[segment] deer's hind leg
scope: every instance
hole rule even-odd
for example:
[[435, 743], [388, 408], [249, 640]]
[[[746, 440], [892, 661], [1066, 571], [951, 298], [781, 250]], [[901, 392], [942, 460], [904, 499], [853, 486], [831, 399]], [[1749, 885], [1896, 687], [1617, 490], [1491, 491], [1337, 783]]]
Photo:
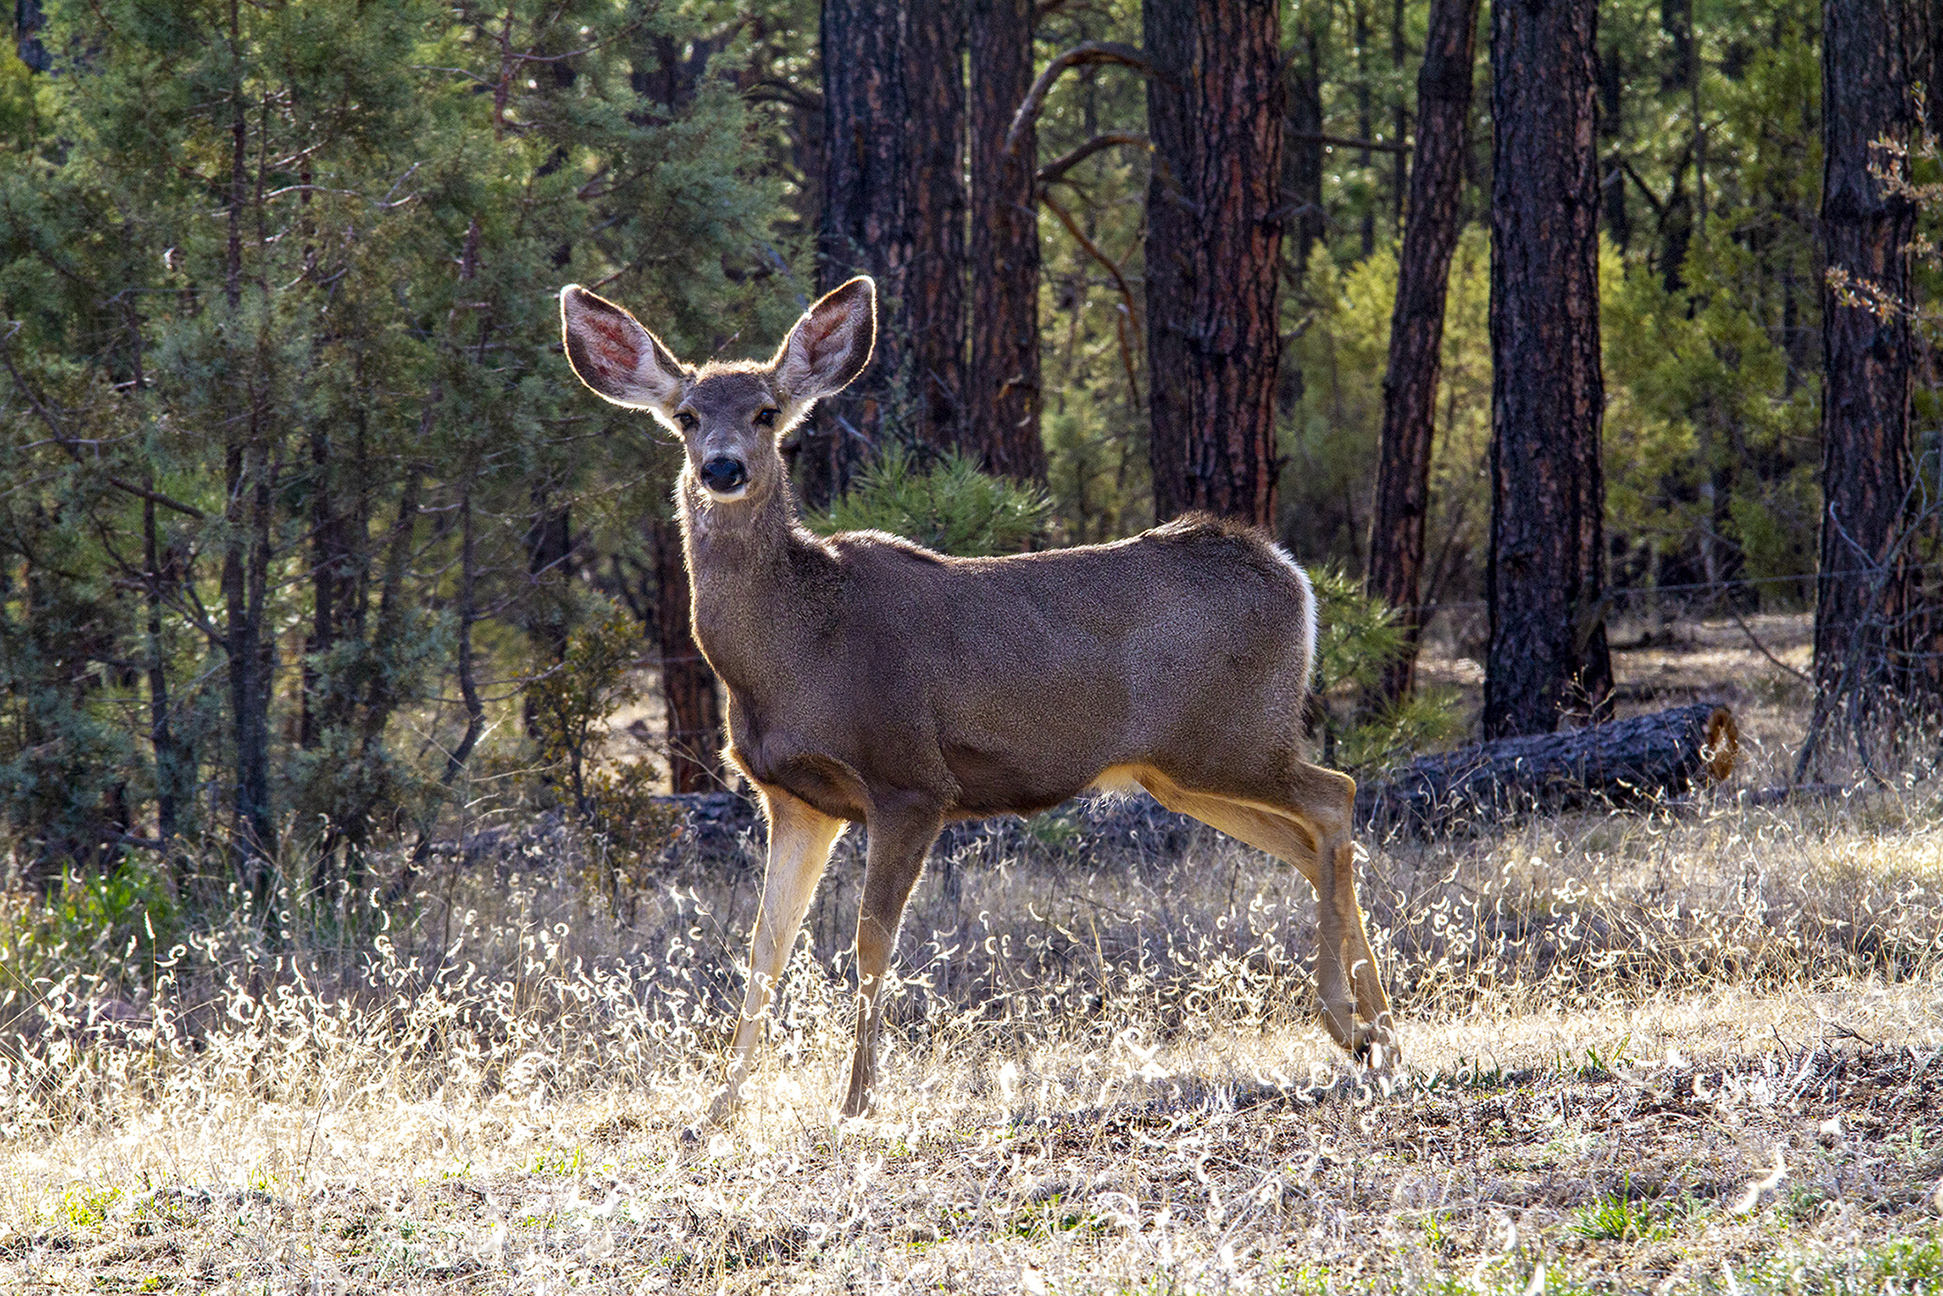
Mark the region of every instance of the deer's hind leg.
[[847, 1117], [861, 1116], [869, 1110], [875, 1078], [876, 1043], [882, 1014], [880, 995], [906, 902], [923, 868], [925, 858], [942, 824], [941, 810], [928, 803], [889, 805], [874, 801], [868, 816], [865, 878], [856, 931], [858, 991], [856, 1048], [842, 1114]]
[[1141, 775], [1140, 782], [1164, 805], [1290, 863], [1308, 879], [1318, 895], [1317, 987], [1327, 1031], [1353, 1056], [1385, 1069], [1399, 1058], [1391, 1009], [1366, 933], [1356, 890], [1354, 853], [1350, 836], [1355, 785], [1346, 775], [1299, 763], [1281, 804], [1185, 788], [1155, 771]]
[[763, 892], [751, 948], [748, 983], [731, 1050], [726, 1083], [712, 1098], [708, 1120], [719, 1125], [733, 1111], [752, 1065], [774, 989], [784, 971], [804, 915], [826, 866], [834, 843], [846, 826], [844, 822], [826, 815], [779, 787], [757, 784], [769, 826], [768, 854]]

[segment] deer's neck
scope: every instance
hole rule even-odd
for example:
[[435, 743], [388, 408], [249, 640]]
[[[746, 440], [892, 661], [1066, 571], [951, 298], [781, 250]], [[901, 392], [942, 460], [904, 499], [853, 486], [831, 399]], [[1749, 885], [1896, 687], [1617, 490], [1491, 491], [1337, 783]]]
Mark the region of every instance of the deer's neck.
[[686, 471], [679, 486], [685, 555], [692, 585], [693, 633], [710, 663], [732, 694], [751, 702], [774, 691], [792, 689], [806, 628], [820, 620], [815, 602], [825, 583], [805, 575], [831, 561], [827, 552], [800, 529], [786, 487], [753, 504], [723, 504], [712, 501]]

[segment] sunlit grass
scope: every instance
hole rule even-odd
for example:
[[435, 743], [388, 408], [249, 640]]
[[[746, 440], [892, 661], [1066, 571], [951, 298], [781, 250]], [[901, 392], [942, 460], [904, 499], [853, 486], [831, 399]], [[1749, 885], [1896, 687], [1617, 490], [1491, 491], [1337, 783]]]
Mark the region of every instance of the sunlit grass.
[[687, 1133], [717, 1079], [761, 877], [756, 842], [732, 858], [680, 856], [624, 909], [585, 891], [579, 847], [554, 835], [429, 874], [409, 905], [304, 910], [196, 927], [152, 948], [135, 899], [73, 893], [62, 913], [112, 915], [115, 949], [81, 940], [90, 917], [42, 918], [23, 901], [0, 947], [0, 1276], [31, 1290], [757, 1290], [908, 1287], [995, 1291], [1838, 1291], [1934, 1289], [1943, 1115], [1930, 1093], [1943, 1066], [1943, 909], [1936, 785], [1921, 781], [1828, 801], [1755, 808], [1724, 792], [1656, 814], [1582, 813], [1470, 838], [1373, 842], [1362, 875], [1372, 934], [1401, 1014], [1408, 1069], [1391, 1083], [1353, 1072], [1314, 1021], [1312, 895], [1292, 871], [1213, 836], [1104, 839], [1070, 816], [964, 846], [919, 887], [901, 944], [876, 1118], [837, 1124], [831, 1114], [854, 1022], [847, 948], [861, 869], [847, 843], [806, 923], [744, 1111], [728, 1130]]

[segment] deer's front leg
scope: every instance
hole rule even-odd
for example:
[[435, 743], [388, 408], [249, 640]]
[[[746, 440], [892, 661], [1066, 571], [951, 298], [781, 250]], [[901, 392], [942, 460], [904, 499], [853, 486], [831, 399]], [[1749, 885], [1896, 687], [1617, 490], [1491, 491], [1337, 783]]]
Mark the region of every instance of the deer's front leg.
[[712, 1097], [708, 1117], [710, 1123], [722, 1123], [736, 1106], [763, 1031], [773, 991], [783, 973], [805, 912], [827, 864], [833, 844], [846, 825], [778, 787], [758, 785], [769, 827], [769, 842], [764, 888], [753, 938], [745, 997], [732, 1044], [726, 1082]]
[[881, 1018], [880, 993], [894, 947], [902, 913], [942, 822], [938, 808], [924, 804], [890, 807], [872, 806], [867, 826], [866, 874], [857, 927], [858, 993], [856, 1050], [842, 1114], [850, 1118], [867, 1112], [875, 1076], [876, 1039]]

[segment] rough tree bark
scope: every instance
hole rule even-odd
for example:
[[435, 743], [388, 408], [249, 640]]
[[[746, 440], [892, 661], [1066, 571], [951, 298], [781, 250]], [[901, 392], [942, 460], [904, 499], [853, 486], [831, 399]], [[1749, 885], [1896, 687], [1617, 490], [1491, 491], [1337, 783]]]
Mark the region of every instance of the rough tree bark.
[[951, 444], [962, 380], [964, 239], [964, 195], [957, 164], [964, 127], [961, 50], [963, 14], [954, 3], [911, 5], [899, 0], [823, 0], [821, 26], [824, 114], [823, 206], [818, 239], [818, 287], [825, 292], [857, 274], [870, 274], [877, 282], [880, 316], [876, 354], [862, 377], [838, 397], [822, 402], [813, 422], [801, 430], [794, 452], [797, 482], [806, 504], [821, 508], [842, 491], [887, 432], [931, 444]]
[[719, 753], [723, 744], [723, 718], [715, 677], [692, 636], [691, 617], [692, 596], [678, 521], [658, 518], [649, 523], [657, 593], [653, 611], [655, 639], [660, 650], [664, 696], [668, 713], [668, 755], [671, 786], [676, 793], [711, 791], [721, 785]]
[[911, 126], [914, 163], [911, 172], [912, 261], [906, 282], [912, 379], [915, 385], [917, 436], [924, 444], [943, 447], [958, 443], [965, 422], [965, 358], [966, 192], [963, 172], [965, 144], [964, 21], [963, 0], [938, 0], [914, 7], [909, 17]]
[[[533, 514], [525, 539], [528, 562], [529, 587], [524, 622], [535, 661], [556, 662], [564, 659], [569, 640], [569, 610], [563, 594], [573, 573], [571, 502], [557, 499], [541, 487], [532, 491]], [[525, 733], [535, 735], [538, 721], [534, 693], [526, 692], [522, 715]]]
[[1422, 618], [1418, 605], [1424, 554], [1435, 401], [1439, 379], [1448, 269], [1459, 231], [1458, 205], [1462, 184], [1479, 0], [1433, 0], [1418, 84], [1417, 130], [1384, 385], [1384, 413], [1372, 516], [1366, 589], [1401, 612], [1406, 633], [1404, 654], [1386, 671], [1375, 701], [1396, 701], [1411, 694]]
[[1021, 479], [1044, 479], [1047, 460], [1040, 433], [1040, 385], [1038, 299], [1040, 260], [1037, 228], [1036, 129], [1029, 125], [1006, 147], [1014, 115], [1033, 84], [1034, 0], [970, 0], [971, 144], [970, 256], [971, 316], [967, 415], [960, 446], [987, 471]]
[[818, 238], [818, 290], [826, 292], [859, 273], [876, 279], [881, 320], [872, 364], [842, 395], [821, 402], [814, 419], [802, 427], [795, 456], [798, 485], [807, 506], [820, 509], [841, 493], [877, 443], [906, 356], [908, 333], [899, 317], [907, 292], [906, 274], [913, 257], [910, 214], [911, 103], [907, 93], [907, 5], [900, 0], [822, 0], [820, 34], [825, 129], [823, 209]]
[[1494, 168], [1490, 326], [1493, 358], [1492, 531], [1486, 581], [1491, 628], [1482, 725], [1487, 739], [1551, 731], [1566, 714], [1601, 718], [1609, 712], [1612, 676], [1604, 624], [1601, 432], [1603, 402], [1597, 272], [1598, 183], [1595, 150], [1595, 0], [1493, 0], [1492, 27]]
[[1143, 0], [1148, 57], [1157, 74], [1148, 79], [1148, 117], [1154, 153], [1146, 242], [1151, 455], [1157, 521], [1199, 508], [1273, 527], [1277, 471], [1274, 404], [1280, 348], [1276, 302], [1284, 207], [1279, 191], [1284, 130], [1278, 4], [1266, 0]]
[[[1852, 655], [1864, 677], [1847, 681], [1851, 697], [1907, 684], [1905, 650], [1913, 582], [1906, 561], [1892, 551], [1902, 528], [1910, 478], [1908, 443], [1912, 353], [1908, 320], [1899, 313], [1881, 315], [1860, 304], [1845, 304], [1839, 291], [1823, 285], [1822, 518], [1814, 653], [1816, 681], [1825, 701], [1836, 688]], [[1820, 219], [1828, 270], [1871, 284], [1895, 300], [1907, 300], [1912, 284], [1905, 249], [1914, 234], [1916, 211], [1912, 201], [1889, 192], [1870, 171], [1873, 140], [1886, 136], [1908, 138], [1913, 121], [1911, 16], [1904, 0], [1827, 0], [1823, 7], [1824, 182]]]
[[[234, 734], [235, 780], [232, 857], [257, 903], [268, 902], [276, 840], [270, 800], [269, 759], [269, 704], [275, 637], [265, 633], [267, 575], [270, 559], [273, 494], [264, 429], [262, 399], [255, 374], [250, 374], [241, 389], [231, 387], [234, 409], [225, 454], [226, 534], [221, 585], [225, 606], [225, 643]], [[232, 147], [224, 294], [231, 320], [239, 322], [244, 273], [243, 218], [249, 195], [246, 103], [240, 82], [232, 86]], [[237, 14], [232, 9], [229, 35], [233, 45], [240, 40]]]

